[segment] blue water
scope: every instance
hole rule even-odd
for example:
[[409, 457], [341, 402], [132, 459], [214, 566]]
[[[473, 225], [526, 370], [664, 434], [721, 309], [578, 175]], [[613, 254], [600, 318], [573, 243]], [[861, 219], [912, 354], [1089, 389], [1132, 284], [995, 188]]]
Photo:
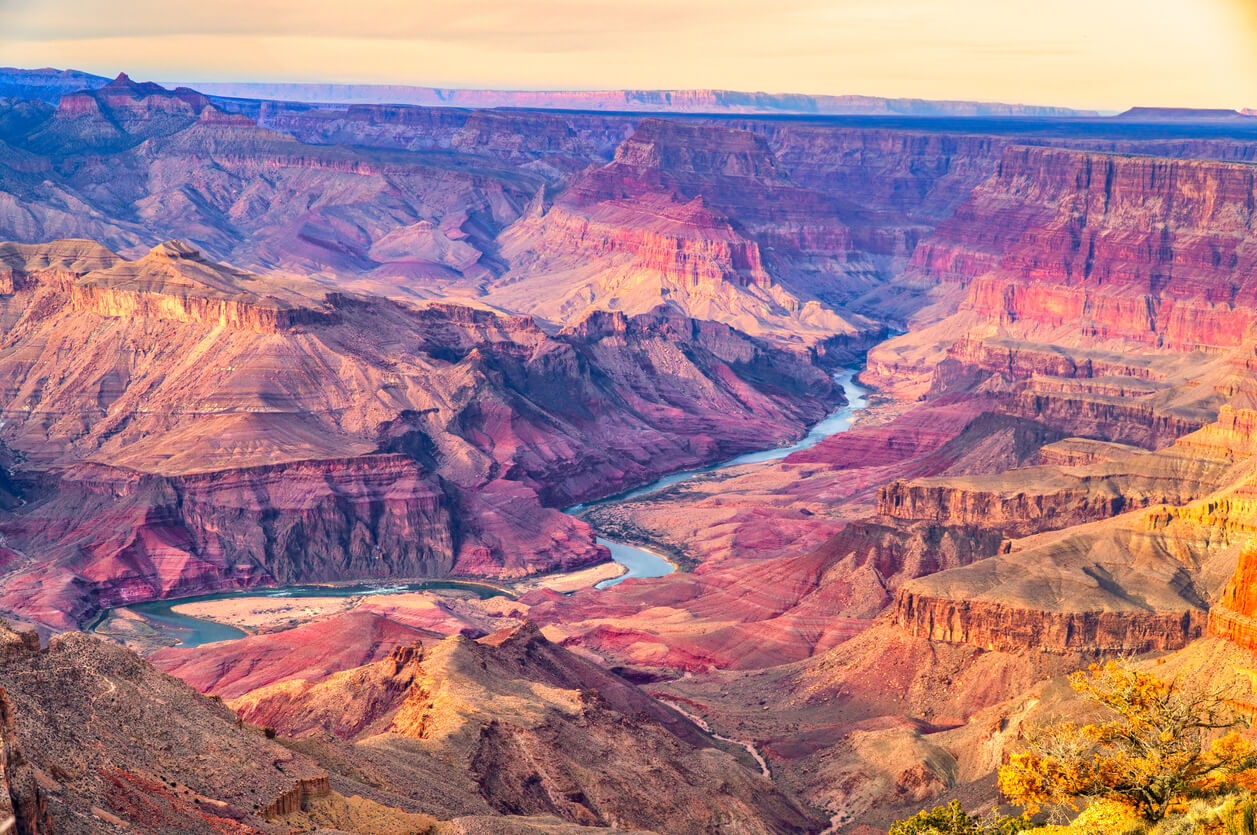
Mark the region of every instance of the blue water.
[[[731, 467], [782, 459], [795, 452], [813, 447], [825, 438], [848, 430], [854, 422], [856, 412], [866, 407], [868, 390], [855, 382], [859, 371], [854, 369], [835, 374], [835, 379], [843, 388], [847, 403], [815, 425], [804, 438], [788, 446], [776, 447], [744, 454], [717, 465], [667, 475], [649, 484], [609, 498], [568, 508], [566, 512], [577, 513], [588, 507], [609, 502], [621, 502], [648, 495], [686, 481], [700, 475]], [[601, 589], [613, 586], [627, 579], [665, 576], [675, 570], [675, 566], [660, 554], [624, 543], [598, 538], [598, 543], [609, 548], [614, 561], [625, 566], [627, 570], [624, 574], [598, 583], [595, 587]]]
[[675, 566], [662, 555], [639, 547], [597, 537], [595, 542], [608, 548], [614, 561], [626, 567], [627, 571], [621, 575], [601, 581], [594, 586], [598, 589], [603, 589], [617, 584], [628, 578], [647, 578], [664, 576], [675, 571]]

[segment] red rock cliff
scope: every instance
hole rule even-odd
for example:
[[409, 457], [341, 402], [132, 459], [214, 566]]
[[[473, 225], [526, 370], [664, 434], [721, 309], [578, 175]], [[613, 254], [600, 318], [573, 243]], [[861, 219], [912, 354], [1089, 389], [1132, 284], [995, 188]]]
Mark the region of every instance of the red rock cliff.
[[1006, 150], [997, 171], [913, 256], [913, 270], [943, 280], [972, 281], [967, 306], [993, 322], [1022, 327], [1078, 326], [1082, 335], [1101, 339], [1120, 338], [1179, 349], [1237, 345], [1247, 331], [1257, 308], [1257, 214], [1257, 167], [1245, 164], [1117, 155], [1048, 148], [1012, 147]]
[[1125, 612], [1048, 612], [982, 600], [958, 600], [927, 597], [903, 588], [895, 599], [895, 621], [911, 635], [952, 643], [965, 643], [995, 651], [1014, 652], [1037, 649], [1053, 652], [1087, 651], [1099, 653], [1138, 653], [1179, 649], [1204, 634], [1207, 615], [1202, 611], [1133, 614]]

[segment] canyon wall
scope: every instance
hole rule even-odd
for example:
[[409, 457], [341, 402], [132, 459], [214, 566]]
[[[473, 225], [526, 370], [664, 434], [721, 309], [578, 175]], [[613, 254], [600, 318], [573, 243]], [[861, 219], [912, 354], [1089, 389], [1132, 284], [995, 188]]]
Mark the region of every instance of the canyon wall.
[[1061, 653], [1080, 651], [1102, 654], [1132, 654], [1179, 649], [1203, 635], [1209, 615], [1202, 611], [1135, 614], [1127, 612], [1045, 612], [1034, 609], [1024, 609], [991, 601], [931, 598], [903, 589], [895, 599], [895, 622], [911, 635], [937, 641], [968, 644], [993, 651], [1016, 652], [1032, 649]]
[[1007, 147], [996, 171], [912, 256], [913, 271], [939, 280], [970, 282], [966, 307], [985, 320], [1026, 333], [1050, 333], [1063, 327], [1087, 340], [1125, 339], [1176, 350], [1235, 346], [1247, 333], [1257, 306], [1250, 278], [1257, 263], [1257, 220], [1254, 215], [1257, 168], [1242, 164], [1089, 153], [1073, 149]]
[[103, 608], [147, 600], [269, 584], [396, 577], [443, 576], [455, 570], [455, 545], [449, 500], [436, 478], [402, 455], [311, 461], [173, 477], [153, 476], [96, 466], [82, 469], [56, 485], [55, 491], [0, 527], [10, 546], [38, 556], [0, 592], [0, 606], [29, 618], [61, 628], [71, 628]]

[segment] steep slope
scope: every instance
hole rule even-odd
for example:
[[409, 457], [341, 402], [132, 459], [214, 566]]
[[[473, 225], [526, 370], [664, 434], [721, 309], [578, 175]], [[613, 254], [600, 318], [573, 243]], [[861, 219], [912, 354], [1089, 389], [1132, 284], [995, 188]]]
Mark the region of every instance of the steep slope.
[[551, 207], [519, 222], [503, 237], [503, 253], [511, 262], [511, 271], [490, 289], [490, 298], [507, 308], [533, 310], [556, 320], [583, 316], [590, 308], [607, 307], [636, 311], [651, 308], [662, 298], [694, 316], [728, 322], [746, 332], [812, 343], [838, 336], [849, 342], [869, 326], [862, 319], [845, 320], [818, 302], [815, 289], [790, 284], [787, 271], [768, 272], [762, 253], [771, 248], [831, 260], [850, 252], [850, 236], [841, 220], [842, 204], [833, 198], [795, 186], [779, 169], [768, 145], [749, 132], [648, 119], [617, 150], [613, 162], [586, 175], [563, 192]]
[[[298, 737], [294, 748], [362, 759], [384, 777], [386, 789], [417, 797], [417, 788], [397, 781], [412, 760], [426, 758], [445, 763], [447, 790], [472, 792], [503, 814], [551, 815], [579, 824], [685, 832], [727, 831], [733, 820], [739, 832], [817, 831], [820, 826], [732, 755], [712, 747], [713, 741], [685, 719], [612, 674], [549, 643], [531, 623], [475, 641], [457, 635], [429, 647], [404, 645], [376, 663], [318, 678], [281, 680], [229, 701], [245, 720], [275, 727], [280, 734]], [[209, 649], [187, 651], [194, 656], [214, 651]]]
[[1178, 350], [1236, 346], [1247, 333], [1255, 305], [1249, 280], [1257, 253], [1257, 228], [1252, 208], [1257, 172], [1252, 165], [1097, 154], [1066, 150], [1010, 147], [1005, 153], [998, 171], [913, 257], [913, 266], [928, 276], [970, 282], [965, 306], [984, 321], [1012, 329], [1022, 337], [1047, 341], [1070, 333], [1095, 342], [1126, 340]]
[[355, 612], [273, 634], [257, 635], [193, 650], [165, 649], [147, 657], [154, 666], [187, 682], [200, 691], [231, 699], [268, 685], [292, 679], [318, 681], [333, 673], [379, 661], [399, 647], [441, 637], [429, 632], [407, 626], [378, 614], [363, 612]]
[[240, 727], [234, 715], [218, 701], [203, 697], [181, 682], [157, 672], [128, 651], [78, 633], [56, 636], [42, 651], [35, 633], [16, 633], [5, 627], [2, 633], [4, 660], [0, 683], [3, 688], [3, 736], [9, 792], [23, 832], [92, 833], [122, 830], [155, 833], [255, 833], [288, 831], [267, 821], [271, 808], [285, 796], [326, 785], [327, 774], [313, 762], [264, 738], [260, 732]]

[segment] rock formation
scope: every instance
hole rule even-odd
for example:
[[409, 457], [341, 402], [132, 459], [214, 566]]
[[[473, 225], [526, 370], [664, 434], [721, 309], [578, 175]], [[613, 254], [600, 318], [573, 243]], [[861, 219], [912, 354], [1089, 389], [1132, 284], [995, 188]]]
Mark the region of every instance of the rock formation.
[[4, 774], [19, 833], [93, 833], [113, 822], [141, 832], [214, 832], [226, 826], [244, 834], [269, 831], [259, 811], [303, 779], [327, 778], [325, 772], [309, 760], [263, 738], [262, 733], [239, 727], [232, 713], [219, 702], [197, 695], [191, 688], [156, 671], [128, 651], [78, 633], [56, 636], [44, 650], [35, 634], [6, 630], [3, 637], [5, 663], [0, 678], [5, 692], [3, 724]]
[[1252, 205], [1257, 176], [1251, 165], [1086, 153], [1073, 150], [1008, 147], [995, 174], [913, 255], [913, 267], [944, 280], [971, 280], [966, 306], [988, 322], [1011, 326], [1026, 337], [1068, 330], [1093, 341], [1123, 339], [1176, 349], [1235, 347], [1249, 329], [1254, 302], [1246, 282], [1257, 254]]
[[[229, 701], [245, 721], [274, 727], [279, 734], [316, 739], [324, 732], [353, 743], [347, 750], [370, 761], [378, 773], [400, 776], [418, 757], [449, 763], [447, 783], [474, 792], [502, 815], [550, 815], [587, 826], [650, 827], [700, 831], [731, 815], [749, 832], [789, 832], [816, 828], [818, 823], [769, 787], [768, 781], [713, 745], [713, 740], [681, 716], [610, 673], [551, 644], [531, 623], [474, 641], [458, 635], [430, 646], [398, 645], [382, 660], [315, 679], [287, 679], [252, 690]], [[389, 788], [418, 798], [415, 789], [398, 784]]]

